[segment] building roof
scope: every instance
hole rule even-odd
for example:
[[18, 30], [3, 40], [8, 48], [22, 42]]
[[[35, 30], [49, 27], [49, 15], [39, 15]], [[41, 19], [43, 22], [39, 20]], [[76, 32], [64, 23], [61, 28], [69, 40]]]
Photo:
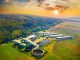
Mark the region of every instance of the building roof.
[[60, 37], [60, 35], [50, 35], [50, 37]]
[[41, 46], [44, 46], [50, 43], [50, 40], [46, 39], [44, 40], [43, 40], [37, 43], [38, 44]]
[[30, 40], [26, 38], [22, 38], [25, 40], [31, 43], [31, 44], [38, 45], [34, 42], [33, 42]]
[[21, 43], [21, 41], [16, 39], [14, 40], [13, 41], [13, 42], [20, 43]]
[[72, 37], [70, 36], [59, 36], [61, 37], [56, 37], [56, 39], [70, 39]]
[[31, 35], [27, 37], [27, 39], [34, 38], [38, 36], [36, 35]]
[[24, 43], [19, 44], [25, 46], [27, 45]]

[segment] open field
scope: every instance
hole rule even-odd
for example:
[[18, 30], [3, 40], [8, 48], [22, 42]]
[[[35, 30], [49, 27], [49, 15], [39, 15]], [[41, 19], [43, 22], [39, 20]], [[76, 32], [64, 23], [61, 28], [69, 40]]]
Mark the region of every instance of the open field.
[[[71, 40], [60, 41], [56, 43], [53, 51], [53, 54], [57, 54], [55, 55], [60, 57], [58, 58], [62, 58], [59, 60], [79, 60], [80, 58], [80, 46], [79, 48], [80, 44], [80, 23], [72, 22], [64, 22], [54, 27], [49, 30], [50, 31], [54, 32], [54, 31], [58, 33], [61, 33], [66, 35], [70, 35], [74, 38]], [[66, 59], [66, 57], [67, 57], [67, 58]]]
[[[54, 27], [50, 28], [49, 30], [50, 32], [54, 32], [64, 34], [71, 35], [79, 35], [80, 37], [80, 23], [78, 22], [72, 22], [66, 21], [64, 22], [59, 24]], [[76, 36], [74, 36], [74, 37], [75, 37]]]
[[0, 60], [29, 60], [27, 59], [32, 60], [36, 60], [32, 57], [31, 59], [31, 55], [29, 53], [25, 53], [21, 52], [17, 49], [14, 48], [9, 45], [11, 44], [2, 44], [4, 45], [0, 45]]

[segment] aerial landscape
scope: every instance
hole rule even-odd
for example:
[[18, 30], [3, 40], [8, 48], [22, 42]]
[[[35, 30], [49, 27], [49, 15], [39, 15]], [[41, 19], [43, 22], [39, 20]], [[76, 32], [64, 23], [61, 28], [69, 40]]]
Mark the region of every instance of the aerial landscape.
[[0, 60], [80, 60], [80, 0], [0, 0]]

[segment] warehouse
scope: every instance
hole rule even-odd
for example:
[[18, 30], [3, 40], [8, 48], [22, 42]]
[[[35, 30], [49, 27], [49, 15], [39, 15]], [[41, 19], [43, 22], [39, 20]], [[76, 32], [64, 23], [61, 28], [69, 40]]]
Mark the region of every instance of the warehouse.
[[73, 38], [70, 36], [59, 36], [61, 37], [56, 37], [56, 40], [68, 40]]
[[60, 35], [50, 35], [51, 39], [52, 38], [60, 37]]

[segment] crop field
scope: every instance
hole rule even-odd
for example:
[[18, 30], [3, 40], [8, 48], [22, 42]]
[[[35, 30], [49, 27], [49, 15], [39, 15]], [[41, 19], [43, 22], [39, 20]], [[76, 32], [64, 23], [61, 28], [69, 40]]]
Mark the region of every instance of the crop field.
[[50, 29], [50, 31], [54, 31], [58, 33], [67, 34], [65, 35], [70, 35], [74, 38], [71, 40], [60, 41], [56, 43], [54, 49], [53, 54], [56, 54], [56, 56], [59, 56], [60, 60], [79, 60], [80, 58], [80, 46], [79, 48], [80, 44], [79, 45], [80, 41], [80, 23], [72, 22], [64, 22]]

